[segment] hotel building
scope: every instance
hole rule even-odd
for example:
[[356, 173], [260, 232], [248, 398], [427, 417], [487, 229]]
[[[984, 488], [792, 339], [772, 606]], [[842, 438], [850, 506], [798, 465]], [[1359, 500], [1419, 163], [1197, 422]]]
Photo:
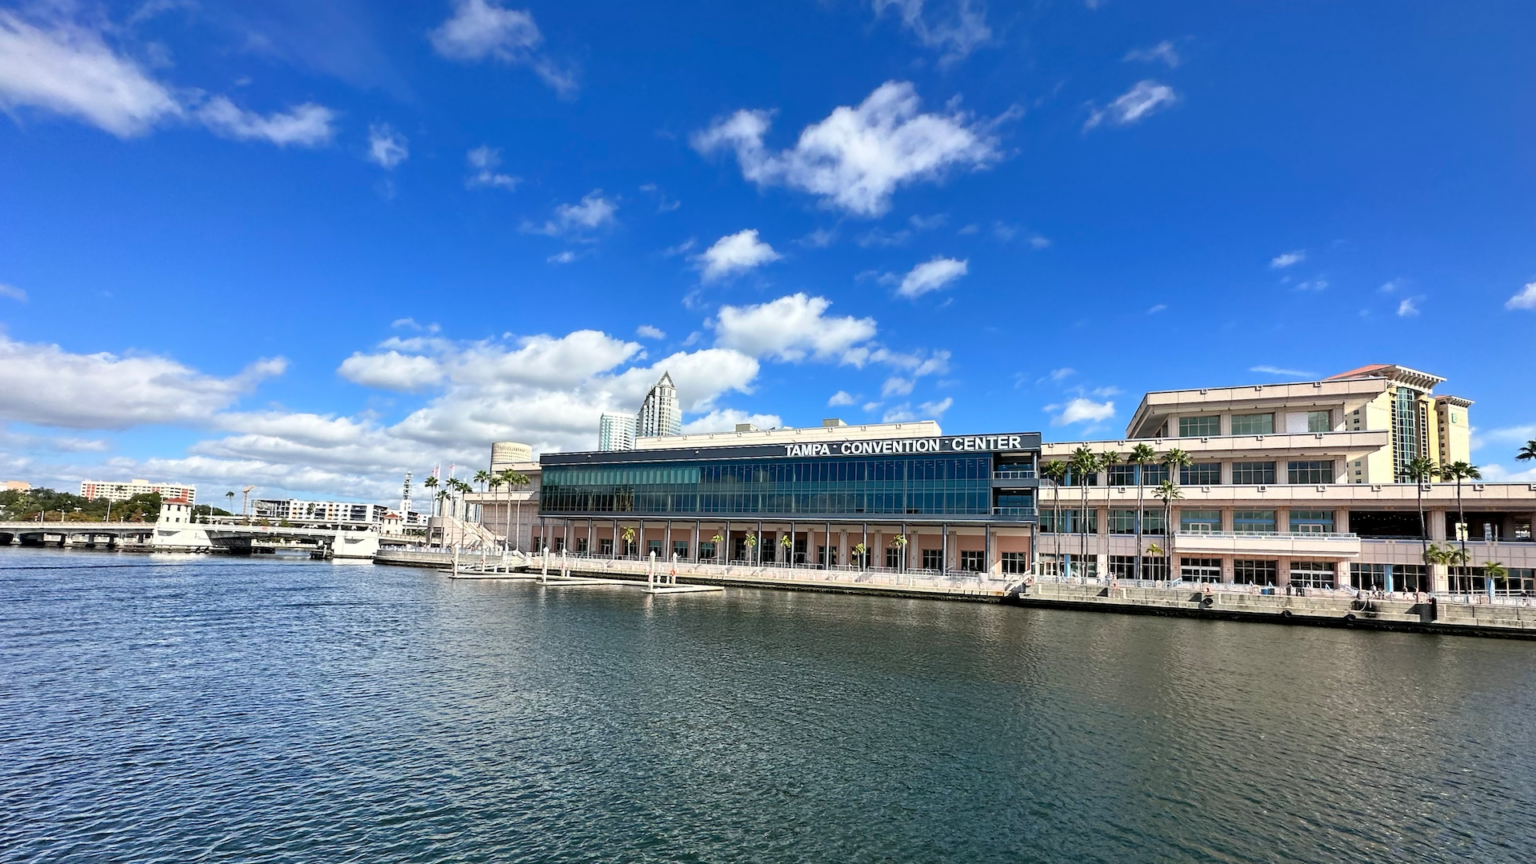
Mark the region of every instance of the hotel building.
[[644, 439], [680, 435], [682, 414], [675, 387], [669, 373], [665, 373], [648, 391], [637, 414], [633, 416], [610, 413], [601, 414], [599, 430], [599, 451], [634, 450]]
[[184, 499], [189, 503], [195, 502], [195, 486], [170, 483], [153, 483], [140, 479], [135, 479], [127, 482], [97, 481], [82, 481], [80, 487], [80, 496], [87, 499], [104, 499], [114, 501], [124, 501], [137, 495], [157, 493], [164, 499]]
[[[1458, 520], [1456, 483], [1398, 483], [1407, 461], [1425, 455], [1438, 464], [1469, 460], [1469, 400], [1432, 392], [1444, 379], [1399, 366], [1377, 364], [1317, 381], [1153, 392], [1141, 399], [1121, 439], [1043, 444], [1037, 432], [945, 436], [934, 422], [756, 430], [638, 440], [633, 451], [543, 454], [532, 545], [576, 553], [808, 565], [1017, 574], [1134, 578], [1140, 557], [1142, 578], [1281, 586], [1408, 591], [1482, 591], [1484, 562], [1500, 562], [1509, 572], [1495, 589], [1536, 592], [1536, 484], [1464, 482], [1460, 490], [1465, 523]], [[1067, 461], [1077, 449], [1117, 453], [1122, 464], [1056, 485], [1038, 479], [1042, 462]], [[1178, 469], [1170, 521], [1153, 491], [1169, 474], [1163, 465], [1125, 466], [1124, 457], [1139, 444], [1149, 445], [1159, 458], [1178, 448], [1191, 463]], [[1471, 566], [1425, 565], [1424, 544], [1461, 544], [1464, 537]], [[1423, 498], [1425, 531], [1420, 532], [1419, 499]]]

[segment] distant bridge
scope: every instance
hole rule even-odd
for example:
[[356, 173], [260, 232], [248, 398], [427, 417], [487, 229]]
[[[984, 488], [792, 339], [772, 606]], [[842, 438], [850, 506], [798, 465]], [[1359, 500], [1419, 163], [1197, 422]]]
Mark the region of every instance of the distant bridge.
[[[236, 524], [221, 522], [212, 524], [177, 522], [155, 523], [116, 522], [33, 522], [0, 522], [0, 545], [52, 546], [68, 548], [93, 548], [144, 551], [222, 551], [237, 554], [250, 554], [255, 551], [280, 547], [305, 548], [329, 557], [371, 559], [378, 551], [383, 538], [377, 531]], [[419, 538], [389, 537], [387, 542], [402, 544], [421, 543]]]

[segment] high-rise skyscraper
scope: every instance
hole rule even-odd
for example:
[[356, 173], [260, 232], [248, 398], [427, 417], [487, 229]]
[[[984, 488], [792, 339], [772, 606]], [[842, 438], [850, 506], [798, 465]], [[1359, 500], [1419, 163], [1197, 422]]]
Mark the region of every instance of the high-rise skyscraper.
[[636, 418], [630, 415], [603, 413], [600, 420], [599, 451], [610, 451], [633, 450], [636, 430]]
[[636, 427], [636, 437], [651, 437], [675, 435], [681, 435], [681, 412], [675, 388], [669, 374], [664, 372], [663, 376], [648, 392], [638, 413]]

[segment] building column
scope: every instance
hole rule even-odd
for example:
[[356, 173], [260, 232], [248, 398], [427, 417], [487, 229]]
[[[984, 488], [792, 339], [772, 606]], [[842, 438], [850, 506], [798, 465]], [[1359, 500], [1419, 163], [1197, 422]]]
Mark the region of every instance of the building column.
[[1447, 541], [1447, 515], [1449, 511], [1445, 509], [1427, 509], [1425, 517], [1428, 522], [1427, 528], [1431, 543], [1442, 543]]
[[1340, 509], [1335, 511], [1334, 516], [1335, 523], [1334, 528], [1334, 533], [1345, 534], [1350, 533], [1350, 527], [1349, 513], [1348, 509]]
[[1276, 579], [1277, 587], [1288, 587], [1290, 583], [1290, 559], [1286, 558], [1279, 558], [1277, 561], [1277, 572]]
[[949, 526], [946, 524], [941, 524], [941, 551], [940, 570], [941, 574], [947, 573], [949, 569]]
[[701, 521], [696, 520], [693, 531], [692, 543], [690, 550], [693, 560], [697, 561], [701, 560], [699, 551], [700, 547], [700, 536], [702, 528]]

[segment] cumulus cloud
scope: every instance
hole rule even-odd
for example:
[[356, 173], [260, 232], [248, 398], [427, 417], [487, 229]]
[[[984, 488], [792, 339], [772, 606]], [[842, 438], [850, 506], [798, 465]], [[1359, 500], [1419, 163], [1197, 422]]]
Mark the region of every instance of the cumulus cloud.
[[522, 229], [527, 233], [533, 233], [556, 237], [579, 237], [597, 229], [614, 224], [617, 203], [602, 197], [602, 191], [598, 189], [586, 194], [579, 203], [558, 205], [552, 218], [541, 225], [525, 223]]
[[161, 424], [201, 424], [251, 391], [261, 379], [283, 373], [287, 361], [276, 359], [257, 361], [240, 374], [225, 379], [206, 375], [168, 358], [150, 355], [122, 357], [107, 353], [83, 355], [66, 352], [59, 345], [22, 343], [0, 336], [0, 380], [7, 382], [0, 390], [0, 419], [74, 429], [125, 429], [135, 426]]
[[759, 429], [771, 429], [781, 427], [784, 423], [778, 415], [768, 414], [754, 414], [736, 409], [717, 409], [684, 424], [682, 430], [684, 434], [693, 434], [727, 432], [733, 432], [738, 424], [750, 424]]
[[466, 181], [466, 188], [502, 188], [510, 191], [518, 185], [520, 178], [497, 171], [502, 161], [499, 149], [483, 146], [468, 151], [466, 159], [471, 172]]
[[735, 275], [780, 259], [781, 255], [765, 242], [761, 241], [757, 229], [749, 229], [722, 237], [695, 259], [702, 272], [703, 281], [708, 282]]
[[870, 356], [869, 348], [858, 349], [875, 336], [877, 328], [873, 318], [832, 317], [825, 314], [832, 302], [825, 298], [796, 293], [772, 301], [745, 307], [722, 306], [713, 324], [717, 345], [758, 357], [765, 356], [790, 363], [811, 359], [861, 365]]
[[1536, 282], [1526, 283], [1520, 292], [1510, 298], [1505, 305], [1508, 310], [1536, 310]]
[[1111, 419], [1115, 416], [1114, 401], [1096, 402], [1084, 397], [1076, 397], [1063, 404], [1046, 406], [1047, 412], [1053, 413], [1051, 425], [1060, 426], [1078, 423], [1095, 423]]
[[405, 392], [415, 392], [442, 381], [444, 373], [436, 361], [428, 357], [404, 354], [397, 351], [389, 351], [381, 354], [371, 354], [355, 353], [341, 364], [337, 372], [349, 381], [373, 388]]
[[407, 138], [393, 129], [387, 124], [372, 124], [369, 130], [369, 160], [379, 165], [387, 170], [391, 170], [408, 158], [409, 153]]
[[0, 297], [18, 301], [19, 302], [26, 302], [28, 298], [27, 294], [24, 290], [0, 282]]
[[641, 324], [636, 329], [636, 334], [641, 337], [656, 340], [664, 339], [666, 334], [658, 328], [647, 324]]
[[1136, 83], [1130, 90], [1118, 97], [1107, 106], [1093, 110], [1084, 126], [1085, 131], [1103, 124], [1122, 126], [1134, 124], [1177, 102], [1177, 95], [1171, 87], [1149, 79]]
[[910, 403], [902, 403], [887, 410], [882, 418], [882, 422], [909, 422], [921, 419], [940, 420], [945, 412], [953, 405], [953, 399], [947, 397], [942, 400], [925, 402], [918, 405], [914, 411]]
[[1318, 278], [1300, 282], [1296, 284], [1295, 290], [1315, 292], [1326, 290], [1330, 283], [1326, 279]]
[[[873, 7], [878, 17], [888, 9], [895, 9], [903, 27], [912, 32], [923, 46], [944, 52], [940, 62], [952, 62], [963, 58], [977, 47], [991, 40], [992, 32], [986, 23], [985, 5], [979, 0], [952, 0], [948, 3], [919, 0], [873, 0]], [[939, 12], [925, 11], [925, 5], [930, 10], [940, 6]]]
[[909, 299], [918, 297], [924, 294], [946, 288], [968, 272], [968, 261], [938, 256], [917, 266], [900, 278], [896, 294]]
[[209, 129], [217, 134], [237, 140], [261, 140], [281, 146], [317, 147], [329, 143], [334, 136], [334, 112], [318, 104], [306, 103], [286, 111], [265, 115], [239, 108], [228, 97], [218, 96], [209, 100], [197, 109], [196, 115]]
[[8, 111], [26, 107], [74, 117], [123, 139], [144, 134], [161, 121], [182, 115], [183, 108], [165, 86], [151, 78], [138, 63], [113, 51], [98, 30], [58, 21], [45, 29], [24, 21], [13, 12], [0, 9], [0, 107]]
[[1313, 378], [1317, 377], [1316, 373], [1312, 372], [1277, 367], [1269, 365], [1259, 365], [1249, 368], [1250, 372], [1280, 376], [1284, 377], [1305, 378]]
[[1287, 268], [1303, 261], [1307, 258], [1305, 249], [1282, 253], [1272, 258], [1269, 265], [1273, 269], [1282, 269]]
[[466, 63], [487, 60], [529, 67], [547, 84], [563, 96], [571, 96], [578, 90], [573, 73], [553, 61], [539, 50], [543, 37], [530, 11], [504, 8], [497, 0], [455, 0], [453, 15], [430, 34], [430, 41], [438, 54], [448, 59]]
[[883, 383], [881, 395], [883, 399], [895, 395], [909, 395], [913, 390], [915, 383], [912, 379], [908, 379], [897, 376], [889, 378]]
[[828, 407], [837, 406], [853, 405], [857, 403], [857, 398], [845, 391], [838, 390], [827, 402]]
[[1416, 298], [1403, 298], [1399, 303], [1396, 314], [1400, 317], [1415, 317], [1419, 315], [1420, 311], [1417, 307], [1416, 302]]
[[1134, 49], [1128, 52], [1123, 60], [1127, 62], [1137, 61], [1142, 62], [1162, 62], [1170, 68], [1177, 68], [1182, 61], [1173, 42], [1169, 40], [1164, 40], [1148, 48]]
[[891, 81], [881, 85], [856, 107], [839, 106], [827, 118], [804, 129], [793, 148], [772, 153], [763, 142], [770, 125], [769, 112], [740, 110], [692, 136], [692, 145], [704, 155], [724, 149], [734, 152], [745, 178], [761, 187], [780, 185], [817, 195], [824, 205], [865, 217], [882, 215], [889, 209], [894, 192], [901, 186], [940, 178], [951, 170], [984, 168], [1002, 157], [990, 128], [955, 109], [947, 113], [920, 113], [920, 102], [912, 83]]

